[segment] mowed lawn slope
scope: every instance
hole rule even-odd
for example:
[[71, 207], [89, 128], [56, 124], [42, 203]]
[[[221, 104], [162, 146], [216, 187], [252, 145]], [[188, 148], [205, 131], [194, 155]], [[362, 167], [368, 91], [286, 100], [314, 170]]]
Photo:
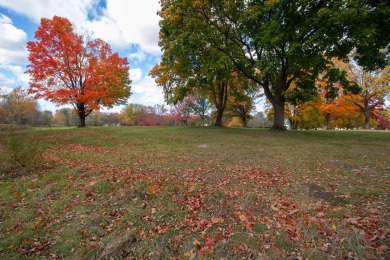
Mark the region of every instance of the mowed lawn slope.
[[[95, 258], [192, 259], [204, 258], [271, 259], [332, 259], [389, 259], [390, 153], [390, 133], [370, 131], [298, 131], [276, 132], [258, 129], [167, 127], [96, 128], [24, 131], [15, 135], [0, 134], [1, 149], [0, 154], [3, 164], [0, 182], [0, 259], [34, 258], [41, 256], [48, 258], [91, 259]], [[42, 157], [32, 172], [11, 168], [8, 161], [10, 140], [29, 144], [30, 149], [38, 147]]]

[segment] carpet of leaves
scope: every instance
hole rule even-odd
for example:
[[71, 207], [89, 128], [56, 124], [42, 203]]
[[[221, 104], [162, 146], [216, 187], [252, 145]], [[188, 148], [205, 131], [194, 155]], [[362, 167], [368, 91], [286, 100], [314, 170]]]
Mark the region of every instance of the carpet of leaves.
[[[323, 177], [312, 178], [308, 176], [301, 178], [294, 177], [290, 172], [279, 167], [267, 172], [261, 170], [261, 166], [255, 167], [224, 167], [211, 160], [200, 167], [156, 170], [139, 167], [122, 167], [68, 158], [67, 153], [81, 152], [85, 155], [89, 153], [98, 153], [104, 156], [119, 156], [116, 152], [92, 145], [68, 144], [64, 149], [55, 148], [44, 153], [46, 164], [25, 192], [10, 190], [15, 199], [12, 203], [2, 202], [8, 209], [7, 213], [2, 213], [3, 223], [13, 216], [12, 212], [27, 210], [33, 213], [29, 219], [20, 219], [15, 225], [2, 230], [3, 238], [29, 230], [38, 231], [33, 236], [20, 239], [17, 244], [2, 244], [0, 255], [6, 252], [14, 252], [18, 256], [44, 256], [52, 259], [68, 257], [121, 258], [142, 258], [146, 259], [169, 258], [183, 259], [210, 258], [314, 259], [386, 259], [389, 255], [389, 207], [378, 199], [362, 199], [359, 204], [349, 203], [350, 194], [338, 192], [339, 183]], [[26, 203], [28, 194], [44, 189], [45, 182], [41, 178], [61, 169], [77, 169], [76, 174], [64, 174], [59, 181], [63, 184], [60, 189], [46, 190], [39, 201]], [[65, 239], [63, 233], [68, 229], [73, 230], [74, 234]], [[68, 243], [69, 247], [59, 249], [58, 245]]]

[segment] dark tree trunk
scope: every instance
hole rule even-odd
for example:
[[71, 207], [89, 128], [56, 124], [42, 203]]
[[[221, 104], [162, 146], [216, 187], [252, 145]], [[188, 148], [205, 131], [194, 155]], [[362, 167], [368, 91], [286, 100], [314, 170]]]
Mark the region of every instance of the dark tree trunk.
[[245, 114], [241, 117], [243, 123], [243, 127], [247, 127], [247, 118]]
[[371, 129], [370, 120], [370, 111], [371, 109], [366, 107], [364, 110], [365, 121], [364, 124], [363, 129]]
[[284, 97], [280, 97], [276, 99], [275, 98], [275, 102], [273, 102], [274, 112], [274, 123], [272, 127], [273, 130], [282, 130], [282, 131], [286, 130], [285, 123], [284, 124], [285, 119], [284, 112], [285, 102]]
[[86, 125], [85, 120], [86, 122], [85, 118], [86, 119], [85, 113], [83, 113], [79, 112], [78, 115], [79, 115], [79, 119], [80, 119], [78, 127], [85, 127]]
[[220, 108], [222, 109], [217, 109], [217, 114], [215, 124], [215, 126], [223, 126], [222, 123], [223, 116], [224, 110], [225, 109]]
[[85, 127], [86, 125], [85, 121], [87, 115], [85, 109], [85, 105], [83, 104], [78, 104], [77, 107], [77, 111], [79, 118], [79, 123], [78, 127]]
[[332, 130], [331, 121], [331, 115], [332, 114], [328, 113], [325, 115], [326, 123], [326, 130]]
[[217, 112], [215, 126], [223, 126], [222, 123], [223, 114], [226, 108], [227, 103], [228, 91], [228, 84], [225, 82], [220, 82], [216, 84], [216, 89], [214, 88], [215, 86], [213, 86], [212, 91], [214, 102]]

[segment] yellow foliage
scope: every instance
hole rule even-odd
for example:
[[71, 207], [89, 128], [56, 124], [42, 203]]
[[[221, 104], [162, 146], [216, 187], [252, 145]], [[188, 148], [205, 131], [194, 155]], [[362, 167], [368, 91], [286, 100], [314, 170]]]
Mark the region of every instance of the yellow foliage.
[[229, 127], [243, 127], [243, 125], [242, 120], [238, 117], [233, 117], [227, 125]]

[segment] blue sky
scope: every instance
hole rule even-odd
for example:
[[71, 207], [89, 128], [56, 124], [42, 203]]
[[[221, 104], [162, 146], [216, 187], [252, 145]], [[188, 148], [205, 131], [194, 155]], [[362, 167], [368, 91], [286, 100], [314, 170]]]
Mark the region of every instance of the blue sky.
[[[130, 65], [130, 76], [133, 81], [132, 86], [132, 94], [128, 103], [138, 103], [148, 105], [160, 104], [164, 103], [162, 89], [156, 86], [154, 80], [148, 75], [151, 68], [160, 61], [161, 51], [158, 46], [159, 18], [156, 14], [160, 7], [157, 0], [31, 0], [0, 0], [0, 88], [5, 92], [17, 86], [28, 87], [29, 76], [24, 72], [28, 63], [28, 53], [26, 47], [26, 42], [34, 40], [34, 33], [38, 29], [41, 17], [51, 18], [55, 15], [67, 18], [79, 28], [86, 29], [92, 33], [94, 37], [99, 37], [109, 43], [114, 51], [119, 53], [123, 57], [127, 57]], [[40, 108], [52, 110], [59, 109], [55, 105], [39, 99]], [[115, 107], [112, 111], [119, 111], [122, 107]]]

